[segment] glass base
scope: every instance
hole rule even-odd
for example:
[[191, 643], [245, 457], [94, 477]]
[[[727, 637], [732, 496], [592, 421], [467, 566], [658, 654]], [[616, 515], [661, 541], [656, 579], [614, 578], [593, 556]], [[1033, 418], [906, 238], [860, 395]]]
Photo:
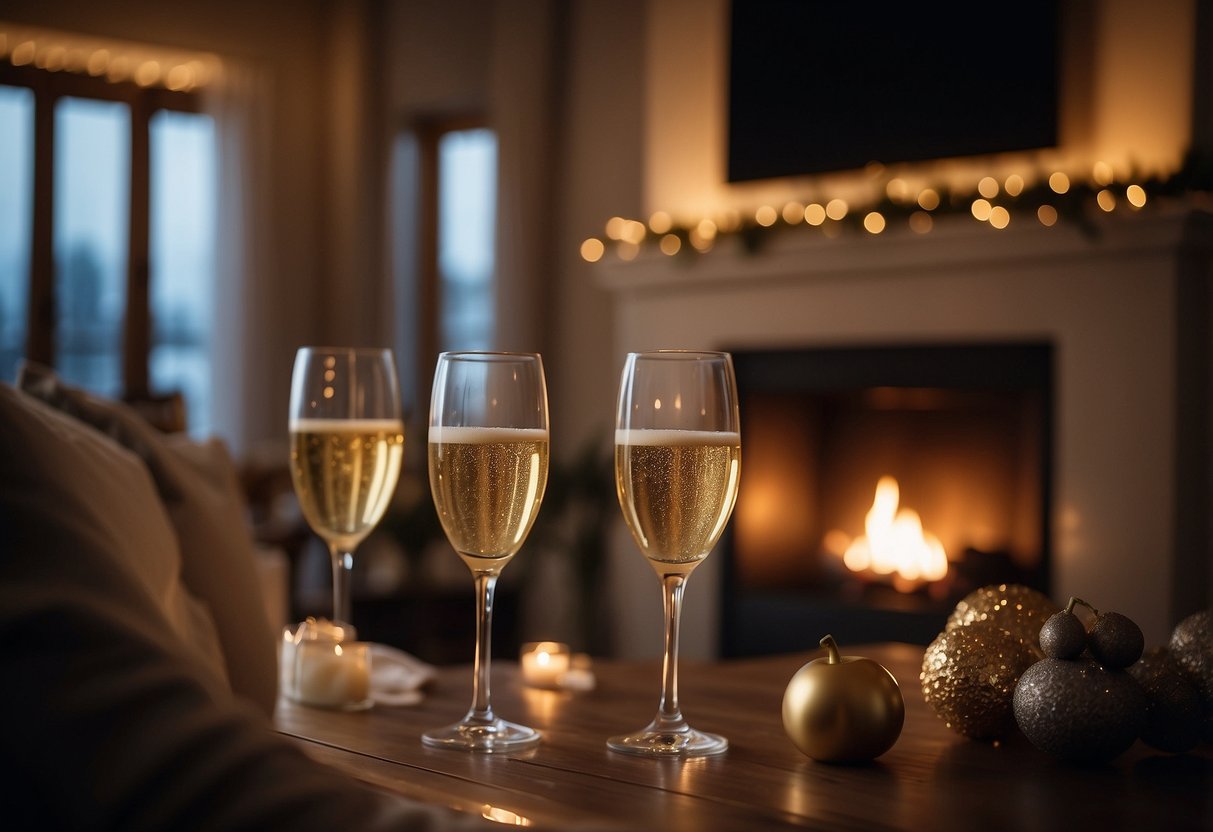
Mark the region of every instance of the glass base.
[[728, 740], [723, 736], [694, 730], [688, 726], [682, 730], [655, 730], [651, 727], [633, 734], [616, 736], [609, 739], [606, 745], [613, 751], [640, 756], [668, 758], [673, 757], [681, 758], [706, 756], [724, 753], [728, 747]]
[[497, 718], [489, 722], [480, 722], [466, 718], [460, 722], [424, 733], [421, 738], [422, 743], [429, 747], [483, 753], [497, 753], [522, 750], [539, 745], [542, 735], [534, 729]]

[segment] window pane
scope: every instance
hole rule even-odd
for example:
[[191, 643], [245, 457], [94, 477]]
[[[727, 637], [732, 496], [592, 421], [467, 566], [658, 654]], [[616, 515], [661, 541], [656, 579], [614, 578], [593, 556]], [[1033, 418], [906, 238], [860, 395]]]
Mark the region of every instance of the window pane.
[[495, 134], [487, 129], [448, 132], [439, 141], [439, 230], [438, 253], [440, 277], [440, 337], [442, 349], [487, 349], [492, 341], [497, 144]]
[[215, 187], [215, 140], [213, 119], [208, 115], [160, 111], [150, 121], [151, 187], [151, 226], [150, 230], [152, 341], [150, 372], [152, 390], [159, 393], [179, 391], [185, 396], [189, 432], [202, 437], [211, 431], [210, 331], [213, 318]]
[[16, 363], [24, 353], [27, 321], [32, 211], [33, 133], [34, 96], [29, 89], [0, 85], [0, 183], [4, 183], [0, 190], [0, 379], [14, 381]]
[[122, 391], [121, 357], [129, 242], [130, 120], [129, 107], [122, 103], [65, 97], [56, 104], [55, 122], [54, 252], [56, 277], [56, 367], [65, 379], [107, 396], [119, 396]]

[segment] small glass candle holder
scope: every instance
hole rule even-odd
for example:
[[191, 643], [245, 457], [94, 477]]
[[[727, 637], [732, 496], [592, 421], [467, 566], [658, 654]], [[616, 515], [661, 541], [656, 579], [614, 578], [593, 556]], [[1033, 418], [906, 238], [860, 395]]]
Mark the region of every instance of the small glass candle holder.
[[357, 641], [353, 627], [320, 619], [309, 618], [296, 626], [284, 628], [281, 658], [281, 689], [288, 699], [309, 706], [351, 711], [368, 709], [374, 704], [370, 695], [371, 659], [369, 644]]
[[523, 682], [526, 686], [549, 689], [560, 689], [564, 675], [571, 669], [571, 655], [569, 646], [563, 643], [543, 641], [523, 644], [520, 660], [521, 672]]

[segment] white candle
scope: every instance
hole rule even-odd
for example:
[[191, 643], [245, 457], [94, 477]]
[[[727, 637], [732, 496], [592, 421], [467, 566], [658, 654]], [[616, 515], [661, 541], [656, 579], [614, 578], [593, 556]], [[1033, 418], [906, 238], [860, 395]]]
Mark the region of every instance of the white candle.
[[289, 628], [284, 633], [281, 672], [282, 691], [290, 699], [308, 705], [352, 710], [370, 707], [370, 656], [367, 642], [343, 641], [332, 638], [333, 634], [323, 628], [309, 627], [306, 623], [293, 633]]
[[570, 669], [570, 651], [567, 645], [555, 642], [537, 642], [524, 645], [521, 655], [521, 670], [524, 683], [532, 687], [553, 688], [560, 687], [562, 678]]

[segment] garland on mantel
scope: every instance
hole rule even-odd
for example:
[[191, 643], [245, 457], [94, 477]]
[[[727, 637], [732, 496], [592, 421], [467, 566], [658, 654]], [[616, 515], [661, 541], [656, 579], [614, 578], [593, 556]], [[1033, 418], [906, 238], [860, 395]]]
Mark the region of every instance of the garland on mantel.
[[1109, 166], [1097, 163], [1089, 179], [1080, 180], [1059, 170], [1030, 184], [1015, 174], [1000, 180], [988, 175], [968, 190], [928, 187], [913, 192], [903, 179], [894, 176], [885, 181], [881, 200], [854, 207], [837, 198], [787, 203], [781, 210], [767, 204], [745, 217], [737, 213], [723, 220], [704, 219], [694, 224], [677, 223], [663, 212], [654, 213], [648, 223], [614, 216], [607, 224], [604, 238], [591, 237], [581, 243], [581, 257], [588, 262], [600, 261], [609, 248], [618, 259], [633, 260], [643, 248], [653, 246], [668, 256], [688, 257], [708, 252], [724, 237], [736, 236], [745, 252], [756, 253], [776, 233], [797, 227], [831, 237], [858, 231], [874, 235], [904, 225], [919, 234], [929, 233], [938, 217], [967, 215], [998, 230], [1025, 219], [1050, 227], [1068, 221], [1092, 236], [1099, 232], [1093, 218], [1102, 212], [1143, 209], [1154, 200], [1187, 197], [1213, 192], [1213, 156], [1188, 152], [1180, 169], [1172, 175], [1115, 180]]

